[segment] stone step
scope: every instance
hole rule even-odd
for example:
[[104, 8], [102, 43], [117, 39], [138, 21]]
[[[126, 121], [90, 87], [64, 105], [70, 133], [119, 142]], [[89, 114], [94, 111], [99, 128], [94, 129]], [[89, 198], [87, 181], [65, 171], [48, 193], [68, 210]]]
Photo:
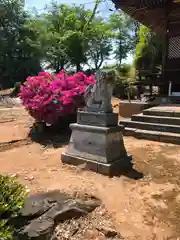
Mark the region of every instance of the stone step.
[[172, 125], [160, 124], [146, 122], [142, 122], [127, 120], [122, 120], [121, 122], [120, 120], [120, 125], [122, 125], [127, 128], [134, 129], [139, 129], [154, 131], [167, 132], [176, 133], [180, 133], [180, 126], [176, 125]]
[[178, 118], [179, 117], [180, 119], [180, 111], [174, 110], [162, 109], [164, 108], [160, 109], [162, 108], [151, 108], [143, 111], [143, 115], [159, 116], [174, 117]]
[[171, 103], [176, 104], [180, 104], [180, 100], [175, 100], [171, 101]]
[[180, 144], [180, 134], [176, 133], [159, 132], [157, 131], [144, 130], [131, 128], [127, 128], [125, 127], [123, 131], [123, 135], [128, 136], [132, 136], [138, 139], [144, 139], [154, 141], [169, 143], [176, 144]]
[[147, 115], [139, 114], [137, 115], [133, 115], [131, 119], [133, 121], [142, 122], [155, 123], [159, 124], [174, 125], [180, 125], [180, 118], [174, 117], [157, 116]]
[[178, 96], [170, 96], [169, 98], [171, 102], [171, 103], [175, 104], [179, 104], [180, 102], [180, 97]]
[[157, 116], [172, 117], [180, 118], [180, 111], [169, 110], [161, 109], [154, 108], [153, 110], [153, 108], [151, 109], [151, 108], [143, 111], [143, 115]]

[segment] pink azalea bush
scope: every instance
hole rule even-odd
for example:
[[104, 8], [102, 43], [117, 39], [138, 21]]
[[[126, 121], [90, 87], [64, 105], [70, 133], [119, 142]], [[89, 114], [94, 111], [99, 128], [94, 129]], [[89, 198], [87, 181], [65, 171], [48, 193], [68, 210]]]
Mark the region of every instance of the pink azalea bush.
[[50, 124], [54, 124], [58, 121], [59, 117], [76, 113], [77, 109], [84, 106], [83, 96], [86, 88], [89, 84], [94, 84], [95, 80], [93, 75], [87, 77], [83, 72], [79, 72], [69, 76], [62, 70], [58, 74], [54, 75], [47, 72], [41, 72], [36, 76], [28, 77], [25, 82], [21, 87], [19, 95], [24, 106], [29, 112], [31, 116], [35, 118], [37, 122], [38, 121], [45, 122]]

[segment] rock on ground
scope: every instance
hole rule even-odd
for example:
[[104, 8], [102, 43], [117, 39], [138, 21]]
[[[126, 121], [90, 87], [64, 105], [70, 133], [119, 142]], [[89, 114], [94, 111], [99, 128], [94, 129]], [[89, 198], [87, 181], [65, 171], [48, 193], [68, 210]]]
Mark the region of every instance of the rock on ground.
[[98, 199], [94, 198], [87, 197], [83, 199], [81, 198], [76, 198], [58, 190], [48, 192], [44, 193], [39, 193], [35, 195], [28, 197], [25, 202], [24, 206], [21, 210], [19, 215], [9, 222], [16, 228], [14, 239], [23, 240], [29, 239], [38, 240], [49, 240], [53, 234], [55, 228], [59, 222], [63, 223], [65, 221], [69, 221], [72, 219], [76, 219], [86, 215], [91, 212], [100, 205], [100, 201]]

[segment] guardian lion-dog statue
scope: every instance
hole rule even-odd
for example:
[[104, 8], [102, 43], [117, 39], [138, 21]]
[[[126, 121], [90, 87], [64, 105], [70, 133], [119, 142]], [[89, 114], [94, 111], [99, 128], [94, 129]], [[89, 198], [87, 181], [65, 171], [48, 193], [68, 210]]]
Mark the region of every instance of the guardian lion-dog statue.
[[112, 112], [112, 107], [111, 100], [113, 92], [115, 80], [115, 72], [112, 70], [98, 70], [98, 71], [95, 76], [96, 80], [96, 83], [94, 84], [90, 84], [86, 89], [84, 97], [86, 105], [85, 110], [85, 111], [92, 112], [101, 112], [108, 113]]

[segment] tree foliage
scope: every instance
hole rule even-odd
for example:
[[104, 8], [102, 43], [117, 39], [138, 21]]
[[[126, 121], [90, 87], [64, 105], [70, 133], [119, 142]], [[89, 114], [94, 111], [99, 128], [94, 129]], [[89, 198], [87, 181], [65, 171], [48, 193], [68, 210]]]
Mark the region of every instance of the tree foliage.
[[95, 4], [93, 9], [87, 9], [82, 5], [76, 5], [60, 4], [53, 2], [47, 7], [45, 12], [33, 14], [24, 10], [24, 0], [1, 0], [0, 7], [0, 83], [5, 87], [14, 86], [15, 82], [24, 81], [28, 75], [37, 75], [43, 66], [57, 73], [62, 69], [74, 68], [77, 71], [83, 70], [84, 66], [89, 66], [89, 69], [93, 71], [101, 68], [106, 60], [115, 58], [120, 64], [135, 47], [135, 34], [136, 30], [134, 21], [121, 12], [117, 14], [112, 13], [107, 21], [100, 17], [97, 10], [101, 0], [96, 0]]
[[105, 60], [108, 60], [113, 48], [112, 45], [111, 36], [112, 38], [112, 32], [110, 28], [109, 29], [109, 25], [104, 23], [103, 19], [99, 18], [95, 18], [93, 22], [92, 23], [93, 33], [90, 40], [88, 44], [89, 49], [87, 53], [88, 58], [94, 69], [96, 70], [100, 68]]
[[125, 14], [121, 12], [122, 13], [113, 14], [110, 16], [109, 25], [113, 32], [114, 33], [115, 47], [114, 51], [115, 57], [119, 64], [121, 64], [122, 60], [126, 58], [129, 52], [133, 50], [135, 42], [134, 37], [135, 39], [135, 33], [134, 22], [130, 17]]
[[136, 46], [135, 59], [135, 64], [137, 69], [149, 69], [153, 70], [154, 69], [158, 66], [161, 65], [162, 59], [162, 39], [153, 32], [148, 28], [144, 26], [141, 26], [138, 33], [139, 38]]
[[23, 0], [2, 0], [0, 4], [0, 15], [1, 13], [0, 22], [0, 77], [1, 83], [5, 85], [5, 86], [12, 85], [18, 80], [22, 79], [29, 74], [33, 74], [40, 70], [39, 58], [37, 50], [32, 44], [31, 46], [30, 39], [36, 40], [36, 36], [32, 30], [26, 28], [25, 25], [29, 18], [28, 14], [24, 10]]

